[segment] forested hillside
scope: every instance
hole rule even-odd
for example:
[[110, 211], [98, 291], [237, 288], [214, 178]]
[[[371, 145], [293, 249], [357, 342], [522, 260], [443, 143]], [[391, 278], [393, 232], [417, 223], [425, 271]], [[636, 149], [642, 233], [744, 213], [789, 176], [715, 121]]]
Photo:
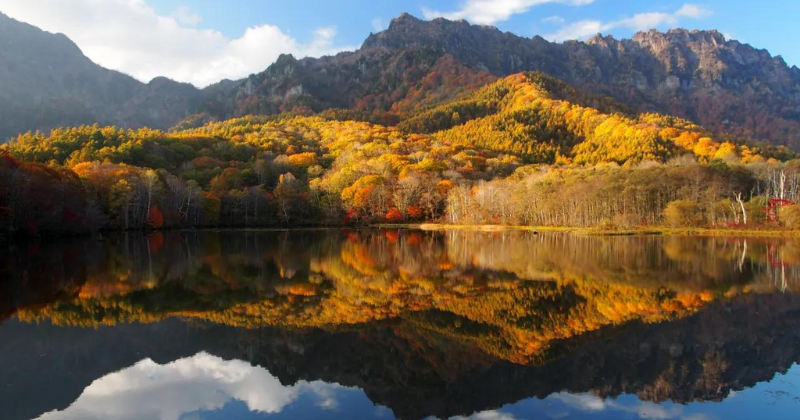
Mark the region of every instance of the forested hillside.
[[54, 127], [96, 123], [127, 128], [149, 127], [162, 129], [196, 127], [204, 123], [252, 115], [277, 115], [288, 112], [309, 116], [333, 108], [346, 117], [391, 126], [422, 109], [459, 98], [501, 78], [524, 71], [538, 71], [571, 84], [582, 92], [611, 97], [632, 112], [669, 114], [703, 126], [721, 140], [752, 141], [797, 147], [800, 142], [800, 71], [767, 52], [725, 37], [716, 31], [648, 31], [625, 41], [599, 36], [584, 42], [551, 43], [540, 37], [525, 38], [490, 27], [443, 19], [424, 21], [405, 14], [393, 19], [387, 30], [369, 35], [359, 49], [329, 57], [297, 59], [285, 54], [265, 70], [238, 81], [225, 80], [203, 89], [159, 78], [146, 84], [94, 64], [64, 35], [48, 33], [0, 14], [0, 38], [9, 41], [0, 44], [0, 115], [0, 142], [27, 130], [48, 130]]
[[800, 70], [787, 65], [781, 57], [725, 37], [717, 31], [689, 31], [681, 29], [641, 32], [626, 40], [597, 36], [587, 41], [549, 42], [541, 37], [525, 38], [487, 26], [443, 19], [426, 21], [404, 14], [392, 20], [387, 30], [369, 36], [359, 50], [331, 57], [296, 59], [286, 55], [264, 71], [238, 82], [227, 92], [221, 91], [204, 102], [200, 110], [213, 118], [226, 118], [255, 113], [322, 111], [327, 108], [348, 108], [404, 117], [409, 110], [458, 97], [465, 92], [477, 89], [490, 77], [503, 77], [525, 71], [538, 71], [571, 84], [582, 91], [611, 97], [638, 113], [655, 112], [677, 116], [704, 126], [720, 138], [746, 139], [796, 147], [800, 142]]
[[716, 158], [740, 156], [747, 162], [754, 156], [754, 150], [746, 146], [738, 147], [732, 143], [715, 141], [710, 132], [686, 120], [652, 113], [639, 115], [623, 113], [624, 108], [609, 98], [586, 95], [555, 79], [538, 73], [529, 73], [510, 76], [475, 93], [454, 101], [413, 114], [398, 125], [408, 132], [437, 133], [433, 136], [449, 144], [474, 146], [518, 155], [527, 163], [566, 163], [591, 164], [615, 162], [621, 164], [632, 161], [653, 160], [663, 161], [682, 154], [691, 153], [704, 162]]
[[793, 226], [800, 220], [790, 202], [800, 194], [800, 173], [788, 150], [716, 141], [707, 130], [681, 119], [655, 114], [623, 114], [612, 100], [583, 95], [563, 83], [538, 73], [512, 75], [460, 100], [418, 111], [396, 128], [355, 121], [339, 121], [335, 112], [316, 116], [244, 117], [170, 133], [156, 130], [90, 126], [24, 134], [3, 147], [0, 165], [0, 207], [5, 215], [5, 233], [81, 232], [98, 229], [141, 229], [186, 226], [273, 226], [425, 221], [575, 226], [634, 226], [666, 224], [680, 226], [764, 225]]

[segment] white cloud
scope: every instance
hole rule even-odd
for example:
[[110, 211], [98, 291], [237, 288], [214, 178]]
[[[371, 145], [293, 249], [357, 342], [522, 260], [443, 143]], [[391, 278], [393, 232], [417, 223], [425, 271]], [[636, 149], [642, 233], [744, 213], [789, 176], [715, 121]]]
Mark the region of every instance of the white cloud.
[[537, 6], [550, 3], [559, 3], [577, 6], [586, 5], [594, 2], [594, 0], [466, 0], [459, 10], [446, 12], [442, 11], [434, 10], [424, 7], [422, 9], [425, 19], [433, 19], [439, 17], [443, 17], [452, 20], [465, 19], [474, 24], [485, 24], [489, 25], [509, 19], [513, 15], [527, 12], [531, 8]]
[[172, 17], [174, 17], [181, 25], [190, 26], [196, 26], [202, 21], [202, 17], [196, 13], [186, 6], [180, 6], [172, 13]]
[[386, 25], [383, 19], [377, 17], [371, 20], [371, 22], [372, 28], [374, 33], [380, 32], [386, 29]]
[[583, 20], [568, 25], [556, 32], [544, 37], [554, 41], [563, 41], [573, 39], [585, 39], [598, 33], [605, 32], [620, 28], [624, 28], [633, 31], [641, 31], [651, 29], [663, 25], [673, 26], [678, 24], [681, 18], [699, 19], [710, 16], [713, 12], [709, 9], [693, 4], [686, 4], [674, 13], [656, 12], [639, 13], [633, 16], [610, 22], [604, 22], [597, 20]]
[[550, 16], [542, 19], [543, 24], [544, 23], [557, 24], [561, 24], [565, 22], [565, 20], [563, 17], [559, 16], [555, 15], [557, 16]]
[[162, 366], [147, 358], [133, 366], [97, 379], [87, 387], [75, 402], [63, 411], [54, 411], [41, 415], [38, 420], [131, 420], [142, 419], [179, 420], [187, 413], [220, 409], [233, 400], [244, 402], [250, 411], [266, 413], [279, 413], [302, 394], [313, 394], [318, 400], [317, 405], [324, 408], [334, 408], [339, 405], [335, 398], [336, 392], [346, 389], [340, 385], [301, 381], [291, 386], [286, 386], [264, 369], [239, 360], [227, 361], [205, 353], [200, 353]]
[[336, 27], [323, 27], [315, 30], [314, 33], [318, 39], [324, 42], [329, 42], [335, 37], [336, 33]]
[[570, 24], [564, 27], [557, 32], [549, 35], [545, 35], [545, 38], [554, 41], [564, 41], [572, 39], [582, 39], [587, 38], [595, 34], [609, 29], [608, 26], [603, 24], [603, 22], [594, 20], [584, 20]]
[[64, 33], [78, 45], [87, 57], [105, 67], [121, 71], [145, 82], [157, 76], [164, 76], [180, 81], [189, 82], [202, 87], [225, 78], [236, 79], [264, 70], [282, 53], [290, 53], [298, 57], [327, 55], [354, 48], [334, 44], [335, 28], [331, 27], [318, 29], [309, 43], [302, 43], [282, 31], [279, 27], [267, 24], [247, 28], [241, 37], [233, 39], [216, 30], [194, 28], [202, 19], [188, 8], [179, 8], [170, 16], [159, 15], [143, 0], [2, 0], [0, 10], [11, 17], [34, 25], [48, 31]]
[[711, 16], [713, 13], [710, 9], [694, 4], [684, 4], [675, 14], [679, 17], [685, 17], [697, 19], [704, 18]]

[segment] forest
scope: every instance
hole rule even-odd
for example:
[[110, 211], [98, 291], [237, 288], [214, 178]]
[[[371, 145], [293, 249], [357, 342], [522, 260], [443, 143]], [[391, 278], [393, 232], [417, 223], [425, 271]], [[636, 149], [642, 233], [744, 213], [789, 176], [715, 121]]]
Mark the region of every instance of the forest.
[[[81, 249], [70, 255], [57, 245], [34, 251], [45, 264], [34, 268], [25, 256], [8, 257], [8, 274], [28, 272], [29, 279], [46, 286], [58, 279], [65, 289], [52, 304], [42, 304], [36, 296], [14, 300], [22, 306], [9, 311], [28, 323], [49, 320], [58, 325], [102, 326], [133, 322], [152, 323], [174, 316], [245, 328], [279, 327], [339, 330], [383, 320], [400, 318], [503, 359], [525, 364], [543, 360], [552, 344], [597, 330], [634, 321], [653, 323], [690, 316], [723, 297], [776, 292], [782, 272], [796, 280], [798, 251], [796, 240], [723, 240], [670, 237], [584, 237], [569, 235], [534, 235], [529, 232], [483, 233], [474, 232], [342, 231], [303, 231], [281, 232], [156, 232], [149, 235], [123, 235], [103, 241], [81, 242]], [[798, 282], [789, 279], [785, 290], [795, 290]]]
[[454, 101], [408, 110], [395, 126], [378, 125], [365, 113], [332, 109], [316, 115], [251, 116], [197, 125], [186, 123], [170, 131], [92, 126], [69, 127], [23, 134], [0, 148], [0, 235], [78, 234], [102, 230], [139, 230], [192, 227], [330, 226], [420, 222], [621, 228], [649, 226], [799, 228], [800, 162], [790, 150], [727, 139], [715, 139], [707, 130], [688, 121], [660, 114], [633, 114], [609, 98], [585, 95], [557, 80], [537, 73], [520, 73], [498, 81]]

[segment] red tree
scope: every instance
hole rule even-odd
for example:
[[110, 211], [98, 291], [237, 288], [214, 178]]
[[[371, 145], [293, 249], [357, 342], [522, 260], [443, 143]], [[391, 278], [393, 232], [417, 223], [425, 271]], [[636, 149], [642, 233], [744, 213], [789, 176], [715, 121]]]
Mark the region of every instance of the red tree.
[[162, 214], [158, 207], [159, 206], [151, 206], [150, 213], [148, 219], [148, 225], [152, 228], [157, 229], [163, 227], [164, 219]]
[[423, 214], [422, 210], [419, 207], [415, 206], [408, 206], [406, 210], [407, 216], [411, 219], [418, 219], [422, 218]]
[[396, 223], [401, 221], [403, 220], [403, 216], [401, 212], [399, 210], [395, 209], [390, 209], [385, 216], [385, 221], [392, 223]]

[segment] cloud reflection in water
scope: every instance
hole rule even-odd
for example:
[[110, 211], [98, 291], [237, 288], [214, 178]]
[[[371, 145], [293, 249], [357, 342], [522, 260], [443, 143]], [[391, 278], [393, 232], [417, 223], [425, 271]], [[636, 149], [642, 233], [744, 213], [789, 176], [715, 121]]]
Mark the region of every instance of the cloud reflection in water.
[[229, 402], [241, 400], [251, 411], [265, 413], [279, 413], [302, 394], [310, 394], [317, 398], [317, 406], [324, 409], [333, 409], [337, 407], [336, 392], [346, 388], [337, 384], [330, 384], [319, 381], [310, 382], [300, 381], [296, 385], [285, 386], [265, 369], [239, 360], [226, 360], [201, 352], [195, 356], [160, 365], [147, 358], [128, 368], [106, 375], [90, 384], [75, 402], [63, 411], [55, 411], [43, 414], [39, 420], [137, 420], [141, 419], [178, 420], [186, 413], [221, 409]]

